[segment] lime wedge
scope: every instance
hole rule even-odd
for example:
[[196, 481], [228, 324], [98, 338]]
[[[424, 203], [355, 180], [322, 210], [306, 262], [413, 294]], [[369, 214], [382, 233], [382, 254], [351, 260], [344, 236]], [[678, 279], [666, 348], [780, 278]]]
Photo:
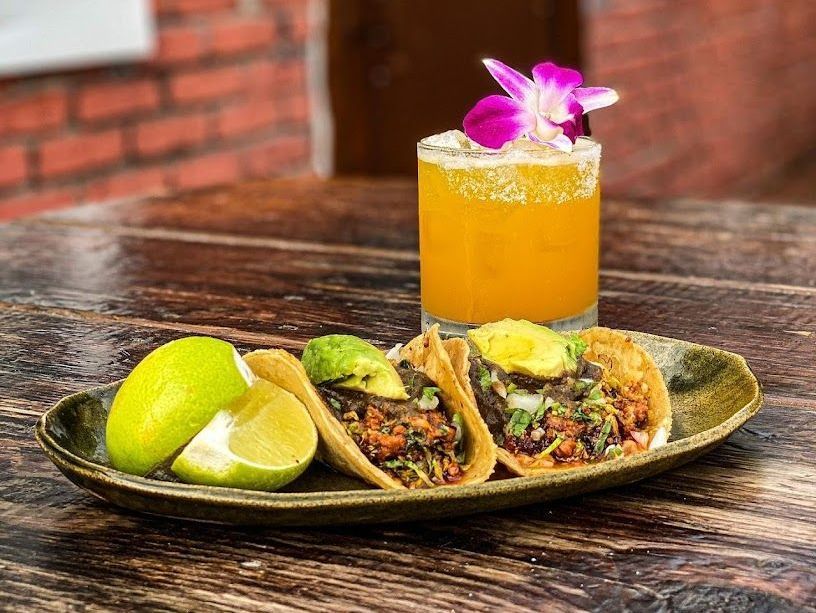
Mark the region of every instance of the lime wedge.
[[204, 337], [187, 337], [170, 342], [153, 351], [139, 363], [127, 378], [116, 394], [106, 426], [106, 444], [113, 466], [121, 471], [143, 476], [158, 464], [165, 461], [213, 419], [218, 411], [244, 394], [256, 378], [231, 344], [214, 338]]
[[308, 466], [315, 454], [318, 439], [316, 429], [305, 407], [295, 396], [278, 386], [265, 380], [257, 380], [244, 394], [218, 413], [189, 443], [172, 464], [172, 471], [186, 483], [271, 491], [279, 489], [299, 476]]

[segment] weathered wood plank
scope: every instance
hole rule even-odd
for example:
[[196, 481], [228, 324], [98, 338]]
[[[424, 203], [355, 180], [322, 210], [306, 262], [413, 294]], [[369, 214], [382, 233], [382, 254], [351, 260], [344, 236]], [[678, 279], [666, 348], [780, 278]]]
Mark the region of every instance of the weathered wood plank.
[[[271, 335], [277, 343], [301, 344], [313, 336], [331, 332], [358, 334], [390, 345], [419, 333], [418, 262], [399, 259], [372, 259], [368, 253], [319, 253], [230, 245], [127, 236], [112, 236], [99, 228], [12, 227], [0, 228], [0, 256], [6, 263], [0, 270], [0, 303], [77, 310], [140, 321], [152, 320], [164, 325], [211, 334]], [[612, 272], [601, 274], [600, 322], [605, 325], [654, 333], [717, 346], [746, 356], [765, 385], [781, 385], [781, 390], [816, 398], [810, 372], [816, 355], [816, 289], [726, 284], [662, 275]]]
[[66, 393], [120, 378], [156, 345], [193, 332], [222, 336], [244, 350], [276, 344], [297, 350], [309, 337], [330, 331], [357, 333], [388, 345], [417, 333], [419, 324], [414, 185], [350, 180], [337, 183], [258, 183], [171, 200], [84, 209], [0, 229], [0, 541], [0, 609], [195, 609], [404, 610], [411, 602], [424, 609], [455, 610], [615, 608], [792, 611], [816, 607], [814, 498], [816, 398], [812, 383], [816, 349], [816, 212], [807, 209], [726, 203], [606, 202], [601, 303], [601, 323], [712, 344], [746, 355], [765, 387], [767, 403], [759, 415], [718, 449], [689, 465], [639, 484], [550, 504], [455, 520], [370, 528], [276, 531], [212, 526], [136, 516], [93, 499], [62, 477], [37, 448], [30, 430], [41, 411]]
[[271, 237], [336, 244], [347, 244], [410, 249], [416, 248], [417, 205], [416, 184], [402, 180], [381, 180], [373, 187], [369, 180], [348, 178], [323, 182], [306, 179], [287, 179], [247, 183], [234, 186], [137, 202], [125, 202], [114, 205], [91, 205], [49, 215], [43, 219], [93, 225], [162, 228], [249, 237]]
[[[363, 179], [341, 179], [322, 183], [308, 180], [282, 180], [251, 183], [186, 195], [111, 206], [95, 206], [56, 213], [47, 219], [67, 223], [175, 230], [254, 238], [262, 237], [333, 244], [347, 244], [415, 250], [417, 243], [416, 183], [396, 180], [372, 183]], [[602, 264], [604, 268], [816, 287], [816, 210], [807, 207], [775, 206], [738, 202], [656, 201], [626, 201], [610, 200], [603, 203]]]
[[[792, 608], [813, 598], [808, 547], [816, 545], [808, 507], [801, 507], [799, 518], [790, 516], [797, 500], [756, 517], [755, 506], [767, 503], [741, 491], [738, 485], [752, 470], [716, 461], [719, 450], [696, 464], [638, 485], [545, 506], [450, 521], [351, 530], [263, 531], [198, 525], [143, 518], [112, 509], [84, 494], [60, 477], [33, 448], [21, 454], [27, 493], [8, 506], [6, 490], [0, 498], [0, 563], [7, 570], [0, 582], [5, 594], [16, 592], [3, 583], [18, 582], [27, 589], [18, 595], [20, 605], [30, 603], [31, 592], [76, 597], [76, 588], [88, 582], [79, 602], [104, 602], [113, 592], [133, 590], [138, 602], [160, 603], [167, 589], [175, 589], [164, 601], [165, 606], [218, 603], [225, 588], [237, 607], [260, 603], [272, 585], [290, 587], [275, 590], [271, 601], [312, 610], [330, 599], [364, 607], [382, 601], [389, 609], [397, 607], [396, 594], [403, 594], [434, 607], [451, 607], [466, 594], [474, 607], [496, 607], [505, 602], [534, 609], [545, 593], [555, 594], [566, 606], [595, 607], [616, 599], [633, 607], [649, 598], [662, 609], [678, 598], [698, 598], [698, 606], [722, 606], [726, 599], [740, 599]], [[710, 481], [721, 481], [724, 468], [735, 473], [725, 484], [722, 498], [713, 502], [687, 494], [711, 483], [695, 481], [697, 475], [711, 473]], [[100, 550], [107, 551], [104, 569], [95, 565]], [[150, 577], [135, 586], [133, 572]], [[9, 427], [0, 419], [2, 438], [9, 436]], [[768, 544], [763, 536], [770, 532], [781, 535]], [[32, 559], [27, 552], [44, 552]]]

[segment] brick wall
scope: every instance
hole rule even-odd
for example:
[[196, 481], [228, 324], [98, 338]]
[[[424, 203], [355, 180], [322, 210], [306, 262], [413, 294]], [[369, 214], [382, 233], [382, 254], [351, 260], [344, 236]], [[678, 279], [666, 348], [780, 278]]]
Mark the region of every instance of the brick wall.
[[816, 130], [816, 1], [807, 0], [584, 0], [584, 54], [589, 84], [614, 86], [623, 96], [617, 106], [592, 113], [593, 135], [604, 144], [603, 174], [606, 194], [715, 197], [750, 192], [793, 160], [814, 149]]
[[303, 0], [155, 0], [159, 41], [156, 56], [144, 62], [0, 81], [0, 220], [85, 201], [195, 188], [242, 178], [304, 172], [309, 168], [308, 110], [304, 63], [307, 3]]

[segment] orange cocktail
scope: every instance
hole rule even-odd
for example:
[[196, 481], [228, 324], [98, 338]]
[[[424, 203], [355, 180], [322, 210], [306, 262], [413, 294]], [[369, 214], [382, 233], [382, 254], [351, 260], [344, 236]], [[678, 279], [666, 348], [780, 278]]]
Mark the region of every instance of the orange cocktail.
[[528, 319], [566, 330], [597, 324], [599, 233], [599, 177], [600, 145], [588, 139], [579, 137], [571, 154], [520, 141], [501, 151], [434, 146], [432, 137], [418, 144], [419, 216], [423, 326], [439, 322], [446, 333], [462, 333], [469, 324], [480, 324], [508, 317]]

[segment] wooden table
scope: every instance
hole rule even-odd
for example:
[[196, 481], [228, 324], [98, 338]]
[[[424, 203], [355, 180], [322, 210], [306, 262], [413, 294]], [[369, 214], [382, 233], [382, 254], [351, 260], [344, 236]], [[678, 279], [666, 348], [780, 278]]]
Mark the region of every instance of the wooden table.
[[605, 609], [800, 610], [816, 603], [816, 209], [727, 202], [605, 202], [600, 307], [602, 324], [678, 337], [744, 354], [766, 388], [766, 405], [757, 417], [719, 449], [690, 465], [639, 484], [552, 504], [441, 522], [312, 530], [244, 529], [144, 517], [109, 506], [73, 486], [50, 464], [35, 443], [31, 429], [41, 412], [63, 395], [123, 377], [149, 350], [171, 339], [194, 333], [228, 338], [243, 350], [274, 345], [297, 349], [312, 336], [337, 331], [377, 338], [385, 345], [416, 335], [419, 325], [415, 184], [349, 180], [254, 183], [177, 198], [86, 207], [0, 227], [0, 608], [245, 609], [290, 607], [318, 611], [354, 609]]

